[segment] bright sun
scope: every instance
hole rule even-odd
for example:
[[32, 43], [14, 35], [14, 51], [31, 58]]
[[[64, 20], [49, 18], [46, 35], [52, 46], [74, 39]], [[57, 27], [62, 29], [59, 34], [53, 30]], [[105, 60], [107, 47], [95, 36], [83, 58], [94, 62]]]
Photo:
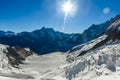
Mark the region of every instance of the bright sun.
[[64, 22], [62, 26], [62, 29], [60, 30], [64, 31], [66, 22], [68, 15], [70, 15], [70, 16], [74, 13], [75, 7], [75, 5], [70, 1], [72, 0], [67, 0], [63, 5], [62, 3], [62, 8], [65, 14], [64, 18]]
[[69, 1], [71, 0], [69, 0], [64, 4], [63, 5], [63, 11], [66, 13], [71, 12], [73, 6], [71, 2]]

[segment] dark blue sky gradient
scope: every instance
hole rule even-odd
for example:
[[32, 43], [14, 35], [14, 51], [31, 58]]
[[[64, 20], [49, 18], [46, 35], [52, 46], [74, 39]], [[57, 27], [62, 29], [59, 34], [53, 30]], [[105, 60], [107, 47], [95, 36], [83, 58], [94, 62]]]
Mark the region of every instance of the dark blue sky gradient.
[[[0, 0], [0, 30], [19, 32], [24, 31], [32, 31], [36, 29], [39, 29], [44, 26], [47, 27], [51, 27], [58, 31], [60, 31], [64, 21], [64, 13], [61, 9], [60, 7], [62, 3], [66, 0]], [[90, 25], [95, 24], [99, 24], [104, 22], [108, 20], [116, 15], [120, 13], [120, 0], [70, 0], [77, 3], [74, 5], [77, 6], [77, 10], [74, 16], [68, 16], [67, 19], [64, 32], [69, 33], [80, 33], [84, 30], [88, 28]], [[109, 8], [110, 10], [107, 14], [103, 13], [103, 11], [105, 8]]]

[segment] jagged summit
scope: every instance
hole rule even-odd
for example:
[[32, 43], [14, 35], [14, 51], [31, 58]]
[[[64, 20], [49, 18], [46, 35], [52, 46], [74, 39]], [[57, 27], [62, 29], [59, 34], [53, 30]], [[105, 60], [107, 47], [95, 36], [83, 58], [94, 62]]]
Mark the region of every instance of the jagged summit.
[[115, 19], [113, 23], [108, 27], [106, 31], [106, 35], [108, 35], [112, 40], [119, 39], [120, 41], [120, 15], [118, 15]]
[[[100, 47], [106, 43], [111, 40], [113, 41], [118, 40], [120, 40], [120, 17], [114, 18], [117, 19], [113, 21], [115, 22], [111, 23], [111, 25], [106, 29], [104, 34], [108, 35], [107, 36], [106, 38], [95, 45], [91, 48], [87, 50], [85, 50], [81, 52], [80, 52], [78, 56], [80, 56], [84, 55], [90, 51], [94, 50]], [[70, 51], [71, 52], [77, 49], [75, 48]]]
[[120, 14], [117, 15], [113, 18], [111, 18], [110, 22], [111, 20], [111, 24], [112, 23], [116, 21], [116, 20], [120, 18]]

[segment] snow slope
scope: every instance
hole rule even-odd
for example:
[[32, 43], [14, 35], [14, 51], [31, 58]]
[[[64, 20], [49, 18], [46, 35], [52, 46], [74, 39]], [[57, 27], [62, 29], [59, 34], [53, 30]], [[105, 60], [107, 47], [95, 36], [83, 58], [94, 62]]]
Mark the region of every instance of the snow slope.
[[2, 71], [4, 69], [5, 70], [10, 68], [10, 65], [8, 63], [8, 59], [5, 53], [3, 52], [6, 50], [7, 46], [5, 45], [0, 44], [0, 71]]
[[[12, 63], [11, 65], [12, 60], [11, 62], [9, 58], [13, 59], [14, 61], [15, 57], [19, 57], [18, 56], [14, 56], [14, 57], [11, 55], [15, 55], [18, 51], [20, 54], [20, 51], [22, 51], [22, 54], [19, 55], [22, 56], [23, 54], [27, 54], [27, 53], [23, 51], [26, 51], [22, 48], [19, 48], [22, 50], [14, 51], [12, 51], [14, 50], [10, 47], [6, 45], [0, 44], [0, 80], [17, 80], [22, 79], [20, 80], [30, 79], [34, 79], [34, 77], [30, 76], [32, 75], [26, 74], [24, 73], [22, 69], [13, 67]], [[9, 47], [9, 51], [8, 49]]]
[[[120, 76], [119, 77], [120, 73], [120, 62], [119, 64], [120, 60], [120, 41], [113, 41], [115, 42], [110, 41], [105, 44], [102, 46], [93, 51], [91, 51], [84, 55], [79, 57], [76, 57], [76, 55], [78, 55], [81, 51], [86, 50], [90, 48], [94, 45], [98, 43], [98, 42], [102, 40], [106, 37], [105, 35], [88, 43], [84, 44], [83, 45], [80, 49], [76, 50], [71, 53], [69, 53], [69, 59], [67, 55], [68, 61], [70, 58], [74, 59], [74, 61], [65, 65], [61, 66], [60, 66], [58, 70], [48, 74], [40, 79], [43, 80], [51, 79], [56, 80], [108, 80], [106, 79], [111, 80], [119, 80]], [[77, 46], [76, 48], [80, 47], [81, 46]], [[54, 74], [52, 77], [51, 74]]]
[[34, 55], [27, 58], [25, 62], [25, 64], [21, 65], [20, 66], [22, 70], [26, 73], [27, 71], [27, 74], [33, 75], [34, 77], [38, 77], [45, 74], [55, 70], [59, 67], [57, 66], [59, 66], [63, 65], [67, 63], [67, 61], [65, 61], [65, 56], [66, 54], [59, 52], [54, 52], [56, 53], [52, 53], [44, 55], [39, 56], [34, 54]]
[[[9, 60], [5, 52], [7, 51], [7, 47], [9, 46], [0, 44], [0, 80], [14, 80], [11, 78], [7, 78], [10, 76], [15, 74], [13, 73], [19, 74], [20, 72], [20, 70], [11, 66], [11, 63], [10, 65]], [[16, 74], [16, 76], [17, 76], [17, 75]]]

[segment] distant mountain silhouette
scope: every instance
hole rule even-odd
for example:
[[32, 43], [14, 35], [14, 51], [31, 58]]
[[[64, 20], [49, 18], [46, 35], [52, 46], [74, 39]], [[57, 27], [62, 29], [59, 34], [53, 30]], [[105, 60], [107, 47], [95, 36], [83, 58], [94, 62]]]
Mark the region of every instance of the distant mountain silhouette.
[[81, 34], [66, 34], [61, 32], [55, 31], [51, 28], [47, 28], [43, 27], [41, 29], [32, 31], [33, 32], [27, 32], [15, 33], [10, 31], [4, 32], [6, 31], [0, 31], [0, 43], [5, 44], [11, 46], [19, 46], [24, 48], [28, 47], [33, 51], [39, 54], [44, 54], [52, 52], [59, 51], [65, 52], [69, 50], [73, 47], [80, 44], [84, 43], [96, 38], [104, 33], [108, 27], [109, 27], [111, 23], [112, 24], [117, 17], [113, 18], [111, 20], [107, 21], [104, 23], [97, 25], [94, 24], [91, 26]]

